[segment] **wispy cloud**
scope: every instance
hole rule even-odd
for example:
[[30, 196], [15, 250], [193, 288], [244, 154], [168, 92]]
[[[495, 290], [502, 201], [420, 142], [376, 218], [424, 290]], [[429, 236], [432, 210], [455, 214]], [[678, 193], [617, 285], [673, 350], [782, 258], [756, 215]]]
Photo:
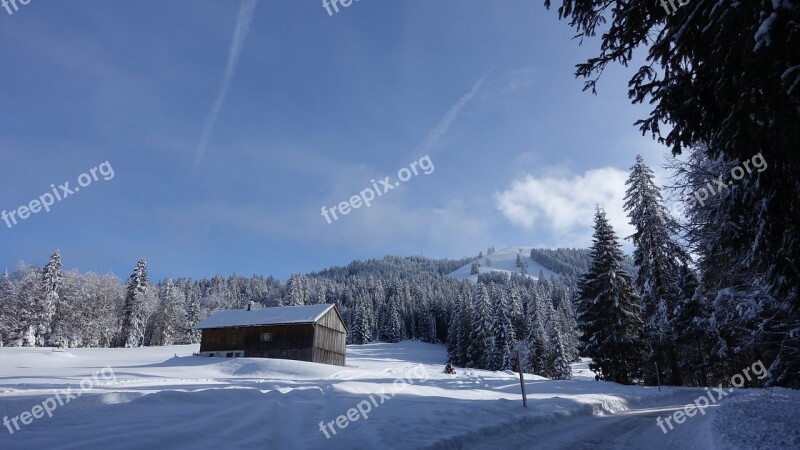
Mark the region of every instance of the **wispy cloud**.
[[242, 0], [240, 7], [226, 66], [223, 82], [220, 91], [213, 104], [205, 122], [198, 147], [195, 160], [195, 167], [197, 167], [204, 156], [207, 147], [211, 136], [219, 113], [229, 90], [236, 70], [242, 49], [247, 37], [257, 2], [257, 0]]
[[428, 134], [418, 149], [418, 153], [423, 154], [427, 154], [434, 150], [443, 136], [447, 133], [454, 122], [458, 117], [464, 107], [471, 101], [480, 90], [485, 80], [496, 69], [492, 68], [477, 81], [473, 86], [470, 91], [465, 94], [460, 98], [450, 108], [436, 126]]

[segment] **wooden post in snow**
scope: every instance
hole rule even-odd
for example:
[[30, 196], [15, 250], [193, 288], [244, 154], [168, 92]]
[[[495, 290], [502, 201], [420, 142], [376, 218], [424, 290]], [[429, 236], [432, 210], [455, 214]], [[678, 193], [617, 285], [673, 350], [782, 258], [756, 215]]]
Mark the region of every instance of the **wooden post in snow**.
[[521, 363], [520, 353], [520, 349], [521, 343], [517, 348], [516, 354], [517, 364], [518, 368], [522, 394], [523, 402], [523, 406], [527, 409], [527, 398], [526, 394], [524, 378]]
[[656, 361], [655, 365], [657, 378], [658, 388], [659, 392], [661, 391], [660, 376], [657, 363]]

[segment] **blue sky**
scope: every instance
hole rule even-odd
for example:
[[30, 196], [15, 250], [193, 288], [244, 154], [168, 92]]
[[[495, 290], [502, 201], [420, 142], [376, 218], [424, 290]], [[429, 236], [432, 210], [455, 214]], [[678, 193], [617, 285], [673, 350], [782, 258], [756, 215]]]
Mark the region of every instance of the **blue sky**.
[[[0, 8], [0, 114], [3, 118], [0, 128], [0, 210], [13, 211], [67, 181], [76, 186], [79, 175], [107, 161], [114, 171], [113, 179], [102, 179], [11, 227], [0, 221], [0, 268], [11, 268], [20, 260], [41, 266], [55, 249], [61, 249], [66, 268], [128, 276], [138, 257], [148, 260], [151, 277], [271, 274], [282, 277], [387, 254], [464, 257], [492, 245], [586, 246], [595, 202], [604, 204], [621, 235], [626, 224], [619, 207], [624, 179], [638, 152], [654, 167], [665, 151], [631, 124], [647, 111], [626, 98], [629, 69], [613, 67], [602, 78], [599, 95], [581, 92], [582, 81], [573, 78], [574, 66], [598, 50], [597, 39], [578, 46], [568, 25], [538, 2], [511, 0], [500, 2], [453, 0], [358, 1], [330, 17], [318, 0], [173, 1], [71, 0], [56, 2], [33, 0], [11, 14]], [[386, 176], [392, 176], [427, 153], [436, 170], [415, 176], [395, 189], [328, 225], [320, 207], [337, 205]]]

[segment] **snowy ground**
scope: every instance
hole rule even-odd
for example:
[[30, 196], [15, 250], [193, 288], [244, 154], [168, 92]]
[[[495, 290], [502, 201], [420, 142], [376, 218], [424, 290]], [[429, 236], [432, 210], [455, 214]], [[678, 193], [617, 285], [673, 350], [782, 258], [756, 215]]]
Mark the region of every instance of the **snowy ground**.
[[[273, 448], [554, 448], [613, 448], [624, 442], [660, 447], [690, 443], [692, 448], [754, 448], [754, 443], [776, 448], [797, 448], [800, 394], [777, 389], [770, 398], [765, 391], [740, 391], [704, 416], [694, 416], [665, 436], [654, 421], [695, 398], [704, 390], [627, 387], [593, 380], [584, 362], [575, 366], [576, 380], [557, 381], [528, 377], [529, 409], [523, 408], [516, 373], [459, 370], [455, 377], [441, 372], [447, 355], [443, 346], [412, 342], [348, 346], [348, 368], [289, 361], [257, 359], [218, 359], [191, 356], [197, 345], [132, 349], [75, 349], [58, 353], [47, 349], [0, 348], [0, 417], [17, 418], [18, 431], [12, 422], [0, 429], [0, 449], [99, 449], [184, 448], [202, 449]], [[67, 402], [63, 389], [82, 395]], [[52, 411], [52, 418], [42, 411], [43, 404]], [[63, 405], [53, 396], [58, 391]]]

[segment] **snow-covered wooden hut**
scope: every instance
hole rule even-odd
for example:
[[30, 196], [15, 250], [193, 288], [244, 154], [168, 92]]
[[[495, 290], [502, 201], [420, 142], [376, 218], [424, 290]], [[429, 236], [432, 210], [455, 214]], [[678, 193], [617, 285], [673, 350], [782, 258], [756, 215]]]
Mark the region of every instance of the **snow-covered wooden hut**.
[[198, 323], [195, 328], [202, 331], [200, 354], [204, 356], [225, 357], [259, 357], [297, 360], [344, 366], [345, 362], [347, 329], [336, 307], [330, 304], [278, 307], [256, 309], [249, 306], [243, 310], [233, 310], [217, 311], [205, 320]]

